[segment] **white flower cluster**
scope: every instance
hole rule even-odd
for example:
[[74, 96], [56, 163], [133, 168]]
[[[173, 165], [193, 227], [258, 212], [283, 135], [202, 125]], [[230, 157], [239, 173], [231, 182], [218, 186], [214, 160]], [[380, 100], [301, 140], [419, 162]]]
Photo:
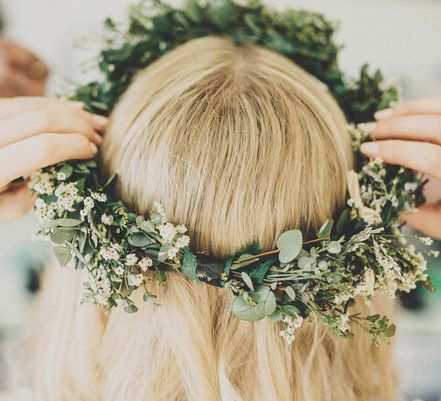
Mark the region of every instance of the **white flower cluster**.
[[104, 246], [100, 249], [99, 253], [104, 260], [108, 261], [112, 260], [113, 261], [118, 261], [120, 258], [120, 247], [117, 243], [113, 243], [108, 246]]
[[106, 274], [106, 270], [102, 266], [98, 266], [97, 268], [89, 272], [88, 283], [90, 291], [86, 292], [86, 301], [90, 298], [95, 302], [104, 306], [107, 306], [110, 298], [112, 294], [112, 287], [111, 283]]
[[46, 172], [41, 171], [31, 173], [29, 185], [30, 189], [41, 195], [52, 195], [55, 189], [53, 181], [53, 174]]
[[282, 319], [282, 321], [285, 325], [285, 326], [284, 330], [280, 331], [279, 334], [285, 340], [287, 344], [292, 344], [295, 339], [295, 334], [300, 327], [302, 326], [304, 318], [296, 314], [295, 316], [291, 316], [287, 315]]
[[172, 244], [167, 251], [167, 258], [171, 260], [175, 258], [180, 250], [186, 247], [190, 244], [190, 237], [186, 235], [187, 229], [185, 226], [181, 225], [176, 226], [168, 222], [165, 216], [162, 206], [155, 203], [155, 208], [156, 212], [162, 216], [162, 222], [157, 228], [160, 236], [163, 241]]

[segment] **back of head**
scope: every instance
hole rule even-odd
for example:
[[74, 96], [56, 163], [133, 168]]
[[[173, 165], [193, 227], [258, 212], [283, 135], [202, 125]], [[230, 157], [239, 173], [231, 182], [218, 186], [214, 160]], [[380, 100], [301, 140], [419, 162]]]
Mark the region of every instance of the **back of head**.
[[283, 57], [259, 47], [238, 47], [223, 38], [204, 38], [189, 42], [172, 52], [140, 74], [114, 111], [105, 149], [105, 160], [111, 172], [117, 173], [120, 179], [120, 195], [140, 212], [148, 211], [154, 199], [161, 202], [172, 221], [185, 223], [189, 229], [196, 249], [226, 257], [251, 242], [257, 241], [264, 247], [272, 247], [278, 234], [287, 228], [300, 227], [306, 230], [319, 227], [343, 201], [345, 194], [345, 177], [351, 163], [349, 139], [342, 114], [332, 100], [312, 77]]
[[[251, 242], [259, 242], [264, 250], [273, 247], [276, 238], [286, 229], [298, 228], [311, 233], [332, 215], [345, 198], [345, 177], [352, 164], [352, 155], [344, 117], [330, 96], [316, 80], [284, 57], [259, 47], [237, 47], [224, 38], [209, 37], [191, 41], [168, 54], [139, 74], [114, 110], [103, 150], [103, 157], [107, 171], [118, 174], [118, 195], [140, 213], [148, 212], [154, 200], [161, 202], [171, 222], [185, 224], [189, 229], [193, 248], [221, 258], [227, 257]], [[374, 399], [394, 400], [395, 383], [388, 352], [379, 353], [362, 333], [351, 340], [339, 339], [315, 319], [303, 325], [292, 347], [288, 347], [279, 335], [280, 328], [266, 320], [254, 323], [240, 321], [231, 316], [231, 300], [224, 290], [197, 283], [175, 274], [169, 274], [165, 286], [153, 289], [160, 293], [158, 311], [152, 304], [144, 303], [137, 314], [129, 315], [117, 308], [104, 318], [91, 307], [88, 319], [82, 311], [83, 330], [77, 330], [69, 339], [69, 347], [75, 350], [66, 362], [50, 365], [80, 399], [97, 399], [109, 401], [191, 401], [281, 401], [304, 400], [355, 401]], [[72, 298], [57, 306], [57, 313], [65, 315], [79, 299]], [[56, 350], [49, 335], [38, 345]], [[81, 376], [76, 373], [79, 366], [96, 375]], [[57, 401], [65, 399], [51, 386], [51, 394], [58, 394]], [[383, 309], [391, 305], [385, 301]]]

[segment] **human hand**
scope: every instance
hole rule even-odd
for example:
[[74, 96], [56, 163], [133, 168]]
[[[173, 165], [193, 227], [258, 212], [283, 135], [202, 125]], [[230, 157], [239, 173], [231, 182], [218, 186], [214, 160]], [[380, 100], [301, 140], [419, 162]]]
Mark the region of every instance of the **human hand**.
[[26, 182], [22, 180], [17, 184], [16, 180], [29, 175], [32, 171], [67, 160], [76, 159], [88, 159], [94, 157], [97, 152], [97, 146], [103, 141], [97, 132], [105, 129], [107, 122], [105, 117], [94, 115], [83, 110], [79, 104], [56, 99], [33, 97], [17, 97], [19, 98], [0, 99], [0, 221], [10, 220], [22, 216], [32, 208], [35, 200], [30, 191]]
[[441, 239], [441, 97], [432, 97], [404, 103], [379, 112], [375, 116], [377, 121], [365, 124], [365, 129], [375, 141], [362, 144], [361, 151], [369, 157], [379, 157], [387, 163], [399, 165], [427, 174], [430, 182], [425, 187], [425, 193], [428, 203], [419, 208], [417, 212], [404, 216], [406, 223], [416, 229], [426, 234]]
[[48, 69], [44, 62], [28, 50], [10, 41], [0, 38], [0, 97], [25, 96], [42, 96], [44, 93], [45, 85], [48, 74]]

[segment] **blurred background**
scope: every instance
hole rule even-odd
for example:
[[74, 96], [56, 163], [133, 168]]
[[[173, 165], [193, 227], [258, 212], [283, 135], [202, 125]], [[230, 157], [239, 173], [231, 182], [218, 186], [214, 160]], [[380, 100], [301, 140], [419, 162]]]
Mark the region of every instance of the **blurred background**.
[[[386, 78], [399, 80], [404, 100], [441, 94], [441, 0], [266, 0], [268, 4], [277, 7], [299, 7], [323, 12], [330, 18], [341, 22], [337, 40], [346, 46], [341, 53], [340, 64], [351, 75], [355, 75], [362, 64], [368, 61], [372, 66], [381, 68]], [[78, 37], [86, 32], [98, 32], [102, 21], [109, 16], [122, 19], [130, 0], [0, 0], [0, 13], [3, 24], [3, 37], [11, 39], [30, 49], [37, 54], [48, 64], [50, 71], [47, 93], [52, 94], [57, 88], [61, 77], [73, 80], [84, 79], [76, 68], [79, 55], [73, 50], [72, 41], [78, 42]], [[405, 399], [410, 400], [420, 398], [426, 401], [441, 401], [441, 293], [430, 294], [419, 291], [403, 300], [404, 306], [399, 316], [398, 345], [396, 355], [401, 371], [401, 385]], [[36, 224], [29, 216], [17, 222], [0, 224], [0, 343], [18, 336], [25, 321], [33, 294], [38, 287], [38, 274], [51, 252], [40, 243], [31, 242], [31, 236]], [[436, 284], [441, 289], [441, 262], [431, 261], [430, 270]], [[0, 74], [2, 67], [2, 56], [0, 52]]]

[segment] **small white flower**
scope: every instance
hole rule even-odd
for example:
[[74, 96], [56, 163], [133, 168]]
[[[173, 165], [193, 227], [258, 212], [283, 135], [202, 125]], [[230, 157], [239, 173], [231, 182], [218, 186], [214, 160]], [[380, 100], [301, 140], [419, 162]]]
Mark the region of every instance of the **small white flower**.
[[188, 246], [190, 242], [190, 237], [186, 235], [183, 235], [183, 236], [177, 239], [175, 243], [175, 246], [179, 249], [180, 249], [184, 248]]
[[153, 264], [153, 263], [152, 259], [148, 257], [143, 257], [139, 263], [139, 267], [140, 267], [142, 271], [146, 272], [150, 266], [151, 267]]
[[128, 283], [131, 287], [132, 286], [138, 287], [143, 281], [143, 275], [141, 274], [130, 274], [128, 277]]
[[60, 172], [57, 173], [57, 178], [59, 181], [63, 181], [66, 180], [67, 177], [65, 173], [60, 171]]
[[433, 243], [433, 239], [429, 237], [425, 237], [417, 236], [417, 239], [423, 244], [427, 246], [431, 246]]
[[167, 255], [168, 259], [172, 259], [175, 258], [178, 252], [178, 248], [174, 247], [172, 247], [167, 251]]
[[418, 186], [419, 185], [415, 182], [408, 182], [404, 184], [404, 189], [408, 192], [412, 193], [415, 192]]
[[180, 225], [176, 226], [176, 229], [177, 233], [183, 234], [187, 232], [187, 228], [183, 225]]
[[107, 197], [106, 194], [103, 193], [93, 192], [91, 195], [92, 198], [100, 202], [105, 202], [107, 201]]
[[120, 256], [119, 251], [119, 246], [116, 244], [112, 244], [110, 247], [106, 248], [101, 248], [99, 252], [103, 259], [108, 260], [112, 260], [116, 261], [119, 260]]
[[124, 274], [124, 270], [122, 266], [118, 266], [113, 269], [115, 273], [116, 274], [120, 276]]
[[84, 206], [86, 210], [90, 211], [94, 206], [94, 202], [92, 198], [90, 197], [88, 197], [84, 199]]
[[174, 226], [170, 223], [165, 223], [167, 224], [164, 224], [159, 227], [159, 231], [160, 235], [164, 240], [168, 242], [172, 242], [176, 234], [176, 230]]
[[106, 225], [111, 225], [113, 222], [113, 216], [111, 215], [103, 214], [101, 217], [101, 222]]
[[135, 266], [138, 261], [138, 257], [134, 254], [128, 254], [126, 258], [126, 265], [129, 266]]

